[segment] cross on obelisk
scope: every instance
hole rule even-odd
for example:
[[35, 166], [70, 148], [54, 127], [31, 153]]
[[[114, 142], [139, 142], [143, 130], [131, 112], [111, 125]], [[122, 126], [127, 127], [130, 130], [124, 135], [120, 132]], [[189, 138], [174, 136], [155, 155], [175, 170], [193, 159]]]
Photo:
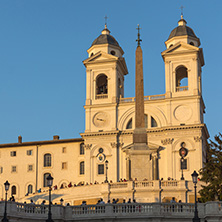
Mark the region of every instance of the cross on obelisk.
[[140, 45], [141, 40], [142, 41], [140, 38], [140, 28], [141, 30], [139, 23], [137, 26], [139, 27], [135, 28], [138, 30], [138, 37], [136, 41], [137, 41], [139, 47]]

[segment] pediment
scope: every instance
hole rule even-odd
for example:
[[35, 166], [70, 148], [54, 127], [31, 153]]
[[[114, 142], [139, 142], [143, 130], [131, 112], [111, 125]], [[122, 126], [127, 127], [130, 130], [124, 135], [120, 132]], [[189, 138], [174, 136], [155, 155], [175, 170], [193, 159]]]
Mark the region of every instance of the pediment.
[[83, 61], [84, 65], [88, 63], [101, 62], [111, 61], [115, 61], [118, 60], [118, 57], [105, 53], [105, 52], [100, 51], [98, 52], [94, 55], [90, 57]]
[[163, 57], [164, 56], [167, 54], [173, 54], [190, 52], [199, 51], [200, 49], [198, 47], [194, 46], [191, 45], [183, 42], [178, 42], [178, 43], [167, 49], [161, 53]]

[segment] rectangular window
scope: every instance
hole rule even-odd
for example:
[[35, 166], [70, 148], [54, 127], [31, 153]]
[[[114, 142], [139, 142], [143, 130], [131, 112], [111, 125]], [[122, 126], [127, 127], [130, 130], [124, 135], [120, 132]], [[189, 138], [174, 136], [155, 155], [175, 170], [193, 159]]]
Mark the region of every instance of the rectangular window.
[[33, 150], [27, 150], [27, 155], [30, 156], [33, 154]]
[[98, 174], [100, 175], [104, 174], [104, 164], [98, 164]]
[[28, 171], [33, 171], [33, 165], [28, 165]]
[[67, 162], [62, 162], [62, 169], [67, 169]]
[[10, 154], [12, 157], [16, 156], [16, 151], [11, 151]]
[[0, 174], [4, 173], [3, 172], [3, 167], [0, 167]]
[[13, 173], [18, 171], [17, 170], [16, 166], [12, 166], [11, 172]]
[[66, 153], [66, 147], [62, 147], [62, 153]]
[[180, 169], [183, 170], [181, 169], [186, 170], [187, 168], [187, 159], [181, 159], [180, 164], [181, 162]]

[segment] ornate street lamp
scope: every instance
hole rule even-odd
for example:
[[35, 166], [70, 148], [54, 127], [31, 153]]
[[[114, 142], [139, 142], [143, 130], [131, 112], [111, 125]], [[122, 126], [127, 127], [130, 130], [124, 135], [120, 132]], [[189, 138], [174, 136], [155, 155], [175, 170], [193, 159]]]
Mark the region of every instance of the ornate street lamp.
[[106, 172], [106, 176], [105, 183], [108, 183], [108, 174], [107, 176], [108, 172], [108, 163], [109, 163], [107, 159], [105, 162]]
[[5, 194], [5, 207], [4, 216], [2, 220], [2, 222], [8, 222], [9, 220], [7, 218], [7, 191], [9, 190], [10, 184], [7, 180], [4, 184], [6, 193]]
[[184, 163], [183, 165], [184, 161], [184, 159], [185, 158], [181, 157], [181, 180], [184, 180], [183, 169]]
[[49, 188], [49, 204], [48, 219], [47, 218], [46, 222], [55, 222], [52, 220], [51, 205], [51, 188], [53, 183], [53, 179], [54, 179], [51, 175], [50, 173], [49, 176], [45, 179], [47, 179], [47, 185]]
[[200, 222], [200, 218], [198, 216], [197, 204], [196, 191], [197, 186], [196, 186], [198, 179], [198, 174], [195, 170], [193, 173], [194, 174], [191, 174], [194, 185], [195, 193], [195, 206], [194, 217], [192, 221], [195, 222]]

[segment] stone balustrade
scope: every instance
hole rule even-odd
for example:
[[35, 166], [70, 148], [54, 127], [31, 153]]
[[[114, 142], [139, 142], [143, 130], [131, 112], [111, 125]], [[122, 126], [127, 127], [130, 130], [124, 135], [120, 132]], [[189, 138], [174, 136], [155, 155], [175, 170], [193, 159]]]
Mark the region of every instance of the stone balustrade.
[[[129, 198], [134, 199], [138, 202], [144, 203], [149, 202], [166, 202], [175, 197], [177, 201], [187, 202], [189, 203], [193, 201], [194, 195], [193, 184], [191, 181], [179, 180], [181, 181], [171, 180], [151, 180], [149, 181], [129, 181], [123, 182], [107, 183], [87, 185], [73, 187], [67, 188], [62, 189], [52, 190], [52, 199], [53, 203], [59, 204], [61, 197], [64, 201], [64, 203], [68, 203], [72, 205], [76, 205], [81, 204], [82, 201], [86, 201], [88, 205], [89, 204], [96, 204], [99, 198], [103, 198], [106, 203], [108, 199], [112, 200], [113, 198], [117, 199], [118, 197], [121, 201], [125, 198], [126, 202]], [[27, 196], [16, 201], [29, 203], [32, 198], [36, 204], [40, 204], [44, 200], [48, 203], [48, 188], [39, 193]], [[196, 185], [198, 185], [198, 191], [200, 188], [200, 182]]]
[[176, 87], [176, 92], [188, 91], [186, 90], [188, 90], [188, 86], [182, 86], [180, 87]]
[[[165, 99], [165, 94], [159, 94], [161, 95], [156, 95], [144, 96], [144, 101], [154, 100]], [[122, 98], [120, 99], [120, 103], [122, 103], [135, 102], [135, 97], [130, 97], [128, 98]]]
[[[109, 221], [115, 219], [126, 221], [147, 221], [148, 219], [152, 221], [177, 221], [190, 222], [194, 215], [194, 204], [186, 203], [130, 203], [123, 204], [102, 204], [94, 205], [76, 206], [72, 206], [52, 205], [52, 217], [54, 221], [64, 221], [62, 222], [71, 221], [87, 221], [91, 220], [100, 221]], [[48, 213], [48, 205], [39, 205], [25, 204], [13, 202], [7, 202], [7, 212], [8, 218], [10, 222], [19, 221], [29, 222], [30, 221], [45, 221], [47, 217]], [[214, 221], [221, 221], [222, 215], [221, 202], [208, 202], [204, 204], [198, 203], [198, 210], [201, 221], [213, 222]], [[5, 201], [0, 201], [0, 219], [3, 217]]]

